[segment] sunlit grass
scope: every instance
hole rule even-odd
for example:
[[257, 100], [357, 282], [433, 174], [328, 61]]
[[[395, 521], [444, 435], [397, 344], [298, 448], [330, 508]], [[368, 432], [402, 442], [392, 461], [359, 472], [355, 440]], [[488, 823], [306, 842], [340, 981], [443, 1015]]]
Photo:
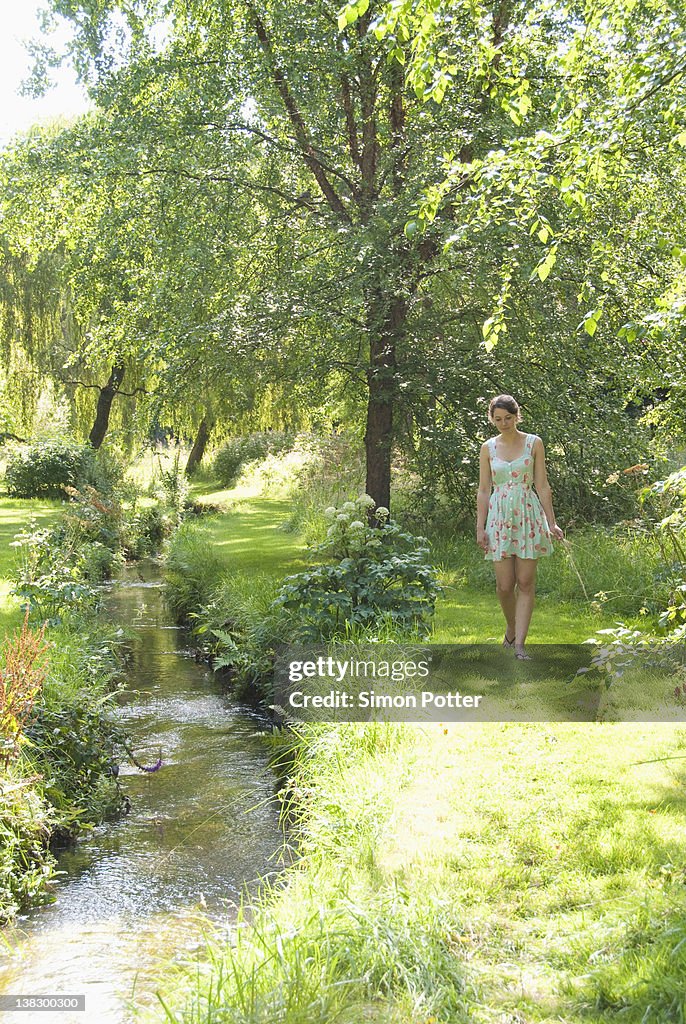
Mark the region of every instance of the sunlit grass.
[[299, 814], [300, 865], [291, 872], [288, 888], [266, 893], [228, 947], [217, 940], [199, 971], [173, 973], [162, 993], [169, 1021], [322, 1024], [335, 1020], [501, 1024], [503, 1020], [574, 1024], [650, 1021], [665, 1024], [681, 1020], [686, 978], [683, 830], [686, 811], [686, 759], [644, 764], [635, 763], [686, 751], [686, 731], [671, 726], [592, 724], [446, 724], [425, 726], [345, 726], [307, 729], [290, 795]]
[[[209, 542], [218, 558], [227, 571], [252, 570], [265, 574], [280, 576], [299, 571], [305, 566], [306, 551], [302, 539], [296, 535], [284, 531], [282, 527], [289, 514], [291, 506], [288, 501], [257, 497], [248, 502], [240, 500], [227, 512], [209, 516], [197, 525], [198, 533]], [[211, 504], [221, 503], [221, 496], [227, 495], [232, 501], [237, 498], [237, 490], [210, 492], [207, 496]]]

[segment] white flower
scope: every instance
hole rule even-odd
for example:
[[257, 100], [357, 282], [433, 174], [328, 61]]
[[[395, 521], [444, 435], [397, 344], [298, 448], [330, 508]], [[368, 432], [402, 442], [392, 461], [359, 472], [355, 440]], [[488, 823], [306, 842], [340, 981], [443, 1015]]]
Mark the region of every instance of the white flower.
[[350, 522], [350, 529], [364, 529], [364, 523], [358, 520], [357, 520]]
[[349, 521], [348, 516], [345, 514], [341, 513], [336, 516], [336, 520], [340, 522], [345, 523], [347, 524]]
[[324, 511], [324, 516], [328, 518], [333, 518], [336, 513], [336, 508], [333, 506], [328, 506]]
[[389, 509], [383, 506], [376, 507], [375, 516], [378, 518], [387, 518], [390, 514]]
[[373, 498], [366, 493], [359, 496], [358, 503], [368, 508], [373, 507], [375, 503]]

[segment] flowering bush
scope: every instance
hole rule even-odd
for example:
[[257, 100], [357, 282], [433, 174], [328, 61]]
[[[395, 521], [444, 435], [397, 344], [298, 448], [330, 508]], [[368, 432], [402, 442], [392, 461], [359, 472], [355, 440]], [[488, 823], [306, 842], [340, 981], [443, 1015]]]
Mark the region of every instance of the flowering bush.
[[329, 524], [324, 541], [315, 548], [315, 554], [325, 562], [308, 571], [286, 578], [273, 607], [296, 612], [300, 621], [300, 634], [303, 639], [326, 639], [351, 625], [362, 627], [372, 626], [383, 618], [399, 628], [427, 633], [440, 590], [436, 571], [429, 561], [429, 548], [426, 539], [403, 531], [390, 517], [388, 508], [376, 507], [375, 516], [381, 526], [372, 528], [368, 520], [368, 513], [375, 503], [367, 494], [338, 508], [331, 506], [324, 511]]

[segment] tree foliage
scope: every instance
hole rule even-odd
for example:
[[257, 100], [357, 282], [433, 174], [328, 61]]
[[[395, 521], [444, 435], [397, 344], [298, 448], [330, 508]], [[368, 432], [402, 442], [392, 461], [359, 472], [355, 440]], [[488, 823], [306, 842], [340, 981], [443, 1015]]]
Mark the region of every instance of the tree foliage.
[[571, 515], [618, 514], [604, 481], [614, 470], [645, 455], [651, 430], [656, 452], [664, 451], [683, 386], [680, 307], [685, 258], [680, 242], [682, 39], [681, 17], [660, 0], [626, 0], [601, 13], [587, 4], [412, 0], [400, 3], [296, 4], [289, 0], [207, 4], [200, 0], [134, 3], [52, 0], [51, 9], [74, 22], [72, 53], [99, 106], [96, 112], [64, 130], [30, 136], [6, 155], [5, 233], [17, 274], [46, 274], [59, 281], [41, 337], [60, 325], [61, 365], [50, 370], [94, 430], [96, 408], [114, 375], [113, 416], [141, 433], [160, 423], [196, 436], [195, 457], [212, 436], [249, 429], [322, 428], [340, 419], [366, 443], [368, 493], [387, 507], [393, 450], [417, 471], [423, 508], [446, 500], [468, 511], [489, 393], [516, 392], [532, 427], [546, 437], [553, 483]]

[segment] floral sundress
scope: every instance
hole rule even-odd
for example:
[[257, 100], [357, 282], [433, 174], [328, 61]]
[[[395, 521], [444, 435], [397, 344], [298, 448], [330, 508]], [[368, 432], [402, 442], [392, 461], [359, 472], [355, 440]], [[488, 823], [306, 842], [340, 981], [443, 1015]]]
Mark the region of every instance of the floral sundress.
[[514, 555], [524, 558], [537, 558], [552, 554], [553, 548], [548, 522], [538, 497], [532, 488], [534, 477], [534, 462], [533, 447], [538, 435], [527, 433], [523, 455], [510, 462], [500, 459], [496, 453], [496, 438], [489, 439], [488, 446], [493, 487], [485, 529], [489, 544], [485, 559], [496, 561]]

